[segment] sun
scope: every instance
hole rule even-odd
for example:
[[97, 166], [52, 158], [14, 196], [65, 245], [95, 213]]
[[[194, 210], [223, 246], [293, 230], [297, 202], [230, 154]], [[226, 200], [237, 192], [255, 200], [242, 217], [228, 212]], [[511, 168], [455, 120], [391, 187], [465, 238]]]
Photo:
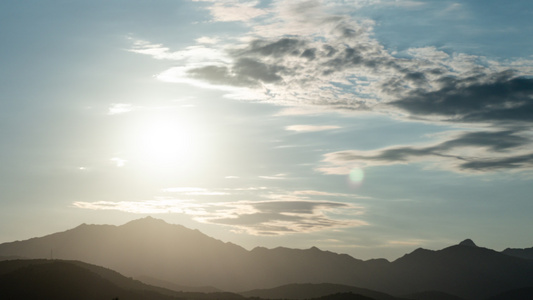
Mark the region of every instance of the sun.
[[139, 164], [153, 168], [188, 168], [200, 163], [202, 155], [205, 153], [207, 145], [204, 132], [201, 125], [190, 118], [181, 116], [163, 115], [155, 115], [148, 118], [143, 118], [137, 121], [134, 126], [130, 127], [128, 147], [135, 161]]

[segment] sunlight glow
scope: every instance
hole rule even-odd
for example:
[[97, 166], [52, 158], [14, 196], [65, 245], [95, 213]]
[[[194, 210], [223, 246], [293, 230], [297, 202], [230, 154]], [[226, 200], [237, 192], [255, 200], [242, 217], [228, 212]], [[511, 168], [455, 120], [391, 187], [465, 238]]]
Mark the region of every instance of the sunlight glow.
[[127, 129], [128, 133], [125, 146], [133, 157], [136, 162], [146, 167], [153, 169], [159, 169], [168, 168], [186, 170], [197, 167], [202, 161], [207, 151], [207, 144], [204, 130], [202, 126], [190, 118], [179, 115], [163, 115], [152, 115], [147, 118], [143, 118], [136, 121], [135, 124]]

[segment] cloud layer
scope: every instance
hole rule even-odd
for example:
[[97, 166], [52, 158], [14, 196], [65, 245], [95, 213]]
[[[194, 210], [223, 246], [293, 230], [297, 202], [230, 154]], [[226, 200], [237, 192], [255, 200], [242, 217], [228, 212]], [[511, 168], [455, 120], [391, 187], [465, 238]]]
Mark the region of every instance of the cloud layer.
[[[178, 199], [171, 197], [160, 197], [153, 200], [112, 202], [108, 201], [86, 202], [74, 202], [73, 205], [78, 208], [96, 210], [114, 210], [142, 214], [153, 214], [176, 213], [189, 215], [196, 221], [206, 223], [224, 225], [232, 228], [237, 232], [243, 232], [254, 235], [280, 235], [292, 233], [302, 233], [368, 225], [368, 223], [358, 218], [364, 213], [363, 207], [342, 201], [314, 199], [323, 197], [348, 199], [359, 198], [355, 195], [331, 193], [311, 190], [291, 192], [278, 191], [274, 193], [266, 188], [237, 188], [212, 191], [201, 188], [180, 187], [163, 189], [163, 193], [171, 193], [179, 197], [186, 197], [190, 199]], [[251, 191], [256, 196], [258, 191], [265, 193], [262, 198], [254, 201], [225, 201], [213, 202], [213, 196], [248, 195]], [[204, 196], [212, 197], [210, 202], [191, 200], [191, 196], [197, 197]]]
[[[348, 150], [324, 154], [324, 161], [327, 165], [318, 169], [329, 174], [347, 173], [352, 165], [374, 166], [424, 161], [456, 172], [492, 172], [498, 170], [531, 170], [533, 107], [533, 63], [527, 60], [498, 62], [474, 55], [445, 52], [432, 46], [408, 49], [400, 53], [387, 50], [373, 35], [374, 21], [366, 19], [356, 19], [340, 12], [344, 7], [342, 1], [275, 1], [269, 6], [259, 8], [259, 2], [233, 1], [224, 5], [206, 1], [214, 21], [245, 21], [250, 31], [237, 39], [228, 39], [223, 43], [215, 37], [210, 40], [214, 43], [193, 45], [187, 49], [173, 52], [162, 46], [139, 42], [133, 51], [162, 59], [178, 60], [183, 63], [160, 74], [160, 80], [183, 82], [228, 90], [232, 98], [260, 100], [284, 106], [308, 108], [312, 111], [335, 111], [354, 114], [371, 112], [387, 115], [400, 120], [431, 122], [449, 127], [450, 131], [443, 140], [428, 142], [424, 145], [398, 145], [370, 151]], [[357, 1], [351, 4], [359, 7], [373, 5], [397, 5], [405, 8], [426, 5], [417, 1]], [[227, 10], [226, 6], [247, 8], [242, 18], [220, 17]], [[304, 127], [287, 127], [287, 130], [306, 131]], [[309, 127], [307, 131], [330, 129], [324, 127]], [[510, 146], [509, 140], [520, 142]], [[456, 128], [468, 128], [459, 133]]]

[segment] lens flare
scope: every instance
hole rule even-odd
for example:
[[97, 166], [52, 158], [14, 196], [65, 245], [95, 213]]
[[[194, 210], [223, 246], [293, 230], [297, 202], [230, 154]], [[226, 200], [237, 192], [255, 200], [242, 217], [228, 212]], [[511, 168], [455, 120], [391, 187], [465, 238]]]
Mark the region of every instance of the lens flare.
[[363, 169], [359, 168], [355, 168], [351, 170], [349, 174], [349, 181], [351, 186], [357, 187], [361, 186], [364, 179], [364, 173]]

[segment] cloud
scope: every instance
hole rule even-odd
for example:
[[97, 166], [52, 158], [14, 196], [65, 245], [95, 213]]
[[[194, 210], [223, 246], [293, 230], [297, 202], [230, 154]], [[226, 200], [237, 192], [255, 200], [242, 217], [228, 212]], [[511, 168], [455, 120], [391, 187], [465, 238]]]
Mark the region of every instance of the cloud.
[[[199, 216], [197, 220], [210, 223], [230, 226], [235, 228], [238, 231], [245, 232], [254, 235], [281, 235], [291, 233], [300, 233], [327, 230], [338, 228], [353, 227], [368, 225], [365, 221], [354, 219], [353, 216], [358, 215], [362, 213], [362, 209], [353, 205], [339, 202], [319, 201], [263, 201], [253, 202], [243, 201], [241, 202], [225, 203], [224, 207], [212, 212], [206, 216]], [[343, 213], [351, 216], [350, 218], [339, 219], [328, 216], [328, 213]]]
[[[525, 59], [498, 62], [479, 56], [449, 52], [430, 46], [408, 49], [399, 53], [387, 50], [374, 36], [372, 20], [354, 18], [341, 12], [348, 7], [341, 1], [275, 1], [261, 11], [269, 18], [243, 17], [250, 32], [215, 48], [203, 43], [178, 51], [172, 51], [161, 45], [140, 42], [132, 51], [183, 63], [161, 73], [157, 78], [171, 82], [182, 82], [227, 91], [229, 97], [262, 101], [286, 107], [282, 114], [314, 114], [318, 112], [341, 112], [345, 114], [376, 113], [407, 121], [431, 122], [454, 128], [469, 128], [462, 137], [450, 135], [449, 140], [425, 145], [393, 145], [386, 148], [363, 151], [355, 149], [325, 154], [325, 163], [318, 169], [328, 174], [344, 174], [354, 165], [374, 166], [416, 162], [428, 162], [435, 166], [458, 172], [490, 172], [498, 170], [520, 170], [531, 169], [530, 152], [526, 149], [533, 141], [528, 131], [533, 122], [533, 61]], [[415, 8], [426, 4], [420, 1], [361, 0], [350, 3], [349, 7], [378, 6], [396, 6]], [[244, 6], [258, 10], [258, 2], [231, 1], [225, 4], [208, 3], [215, 21], [226, 20], [216, 15], [227, 7]], [[498, 136], [509, 139], [521, 139], [524, 145], [498, 150], [505, 142], [489, 137]], [[285, 129], [297, 131], [315, 131], [321, 128], [295, 125]], [[485, 140], [485, 145], [465, 144], [465, 138], [479, 138]], [[450, 8], [456, 8], [458, 4], [451, 4]]]
[[324, 155], [325, 166], [319, 167], [319, 170], [327, 174], [348, 174], [353, 167], [379, 166], [420, 162], [431, 162], [441, 168], [452, 170], [458, 172], [488, 172], [500, 170], [506, 170], [529, 169], [533, 168], [533, 144], [527, 133], [522, 131], [507, 130], [490, 132], [484, 131], [464, 132], [451, 134], [447, 139], [436, 143], [417, 146], [397, 146], [367, 151], [348, 150], [329, 153]]
[[130, 213], [143, 214], [179, 213], [194, 213], [201, 209], [201, 206], [193, 203], [189, 200], [163, 199], [155, 199], [157, 200], [134, 201], [123, 201], [115, 202], [107, 201], [85, 202], [74, 202], [73, 205], [78, 208], [96, 210], [116, 210]]
[[283, 174], [282, 173], [273, 175], [265, 176], [267, 175], [259, 176], [258, 176], [259, 178], [271, 180], [282, 180], [287, 179], [287, 174]]
[[421, 246], [427, 243], [428, 242], [427, 240], [419, 239], [409, 239], [405, 240], [391, 240], [386, 243], [390, 246]]
[[207, 189], [203, 188], [189, 187], [174, 187], [172, 188], [166, 188], [162, 190], [163, 192], [168, 193], [173, 193], [185, 195], [210, 196], [227, 195], [230, 193], [218, 191], [211, 191]]
[[187, 71], [188, 75], [196, 79], [202, 79], [214, 85], [223, 85], [251, 87], [257, 87], [261, 85], [261, 83], [274, 83], [283, 80], [279, 74], [285, 67], [274, 65], [268, 65], [256, 60], [248, 58], [241, 58], [230, 68], [223, 66], [212, 65], [191, 69]]
[[124, 159], [119, 157], [114, 157], [109, 160], [114, 164], [114, 165], [118, 167], [122, 167], [126, 165], [127, 161], [127, 160]]
[[340, 126], [326, 125], [321, 126], [313, 125], [291, 125], [284, 128], [289, 131], [304, 132], [314, 132], [330, 130], [342, 128]]
[[[238, 232], [256, 235], [281, 235], [291, 233], [301, 233], [367, 225], [369, 224], [359, 218], [366, 212], [363, 206], [345, 202], [352, 199], [365, 198], [358, 195], [326, 192], [313, 190], [289, 191], [264, 187], [225, 188], [218, 191], [195, 187], [175, 187], [162, 190], [165, 196], [143, 201], [118, 201], [74, 202], [73, 206], [81, 209], [102, 210], [114, 210], [140, 214], [162, 214], [166, 213], [185, 214], [199, 222], [225, 225]], [[253, 198], [257, 200], [223, 201], [198, 201], [189, 197], [223, 195], [241, 198]], [[335, 198], [341, 198], [343, 201], [336, 201]]]
[[[329, 201], [294, 200], [288, 201], [275, 200], [271, 201], [247, 201], [212, 203], [196, 203], [191, 200], [160, 198], [155, 200], [137, 201], [128, 201], [112, 202], [108, 201], [86, 202], [74, 202], [73, 206], [84, 209], [99, 210], [117, 210], [131, 213], [144, 214], [178, 213], [191, 215], [195, 220], [200, 222], [230, 226], [236, 231], [256, 235], [279, 235], [291, 233], [301, 233], [334, 229], [336, 228], [355, 227], [369, 225], [364, 221], [353, 218], [363, 213], [363, 208], [351, 204]], [[339, 214], [345, 218], [338, 218]]]
[[[435, 117], [440, 108], [452, 108], [451, 103], [460, 102], [475, 107], [471, 102], [477, 102], [477, 107], [495, 106], [530, 109], [531, 99], [531, 80], [522, 75], [533, 74], [533, 63], [498, 63], [482, 57], [456, 53], [449, 54], [434, 47], [427, 47], [408, 49], [402, 53], [389, 52], [373, 35], [373, 20], [354, 19], [347, 15], [335, 13], [344, 7], [341, 1], [275, 1], [268, 9], [270, 17], [251, 21], [248, 25], [251, 31], [237, 39], [229, 39], [226, 44], [212, 47], [205, 43], [210, 37], [203, 37], [199, 44], [179, 51], [173, 51], [161, 45], [138, 41], [131, 51], [150, 55], [159, 59], [185, 60], [182, 66], [167, 70], [158, 76], [161, 80], [197, 84], [201, 82], [228, 90], [229, 87], [246, 88], [249, 99], [258, 99], [284, 106], [318, 107], [322, 110], [357, 112], [371, 111], [389, 114], [404, 113], [408, 119], [413, 114], [420, 118]], [[384, 5], [417, 6], [424, 4], [418, 1], [357, 1], [352, 6]], [[470, 115], [454, 119], [449, 115], [438, 115], [447, 121], [462, 122], [474, 122], [491, 112], [484, 112], [482, 116]], [[257, 2], [232, 1], [221, 4], [209, 1], [211, 9], [221, 6], [237, 6], [256, 7]], [[497, 92], [490, 100], [481, 100], [485, 89]], [[509, 120], [517, 112], [510, 109], [506, 112]], [[522, 66], [520, 73], [510, 71]], [[443, 99], [445, 103], [439, 105], [433, 104]], [[493, 111], [495, 119], [500, 111]], [[523, 120], [529, 116], [524, 113]]]
[[200, 44], [217, 44], [220, 40], [217, 38], [209, 37], [205, 36], [196, 39], [196, 42]]
[[166, 60], [183, 61], [189, 63], [195, 63], [208, 61], [210, 62], [223, 61], [227, 61], [227, 56], [221, 47], [214, 47], [217, 45], [218, 39], [214, 37], [202, 37], [197, 40], [198, 45], [190, 46], [178, 51], [171, 51], [171, 49], [161, 44], [154, 44], [147, 41], [130, 38], [133, 42], [133, 48], [128, 50], [130, 52], [147, 55], [159, 60]]
[[250, 1], [228, 0], [223, 1], [201, 0], [192, 0], [199, 2], [211, 2], [212, 4], [207, 7], [211, 14], [213, 21], [218, 22], [223, 22], [246, 21], [256, 18], [263, 15], [267, 13], [267, 11], [256, 7], [259, 3], [259, 1]]
[[294, 191], [293, 194], [297, 196], [305, 196], [303, 197], [310, 196], [316, 196], [337, 197], [342, 197], [353, 198], [364, 199], [368, 199], [371, 197], [367, 197], [354, 194], [336, 193], [320, 191], [312, 190], [302, 190], [300, 191]]
[[474, 76], [462, 79], [458, 79], [451, 77], [443, 77], [438, 80], [443, 84], [441, 88], [434, 91], [414, 90], [409, 92], [405, 98], [391, 102], [390, 105], [400, 108], [417, 117], [424, 118], [437, 117], [445, 121], [452, 122], [475, 123], [479, 122], [492, 123], [513, 123], [522, 122], [531, 124], [533, 120], [533, 78], [515, 77], [512, 72], [507, 71], [483, 76]]
[[110, 115], [114, 115], [126, 113], [134, 110], [135, 109], [133, 105], [128, 103], [114, 103], [110, 105], [108, 109], [108, 114]]

